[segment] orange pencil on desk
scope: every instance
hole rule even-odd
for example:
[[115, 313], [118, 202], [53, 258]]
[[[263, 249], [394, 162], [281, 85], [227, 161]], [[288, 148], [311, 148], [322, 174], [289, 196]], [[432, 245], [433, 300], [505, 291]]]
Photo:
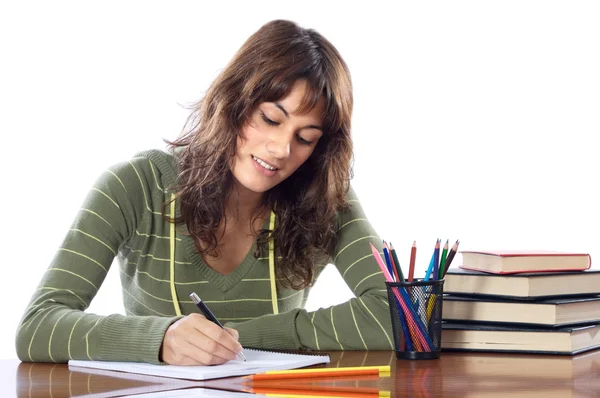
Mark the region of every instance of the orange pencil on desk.
[[[327, 389], [350, 388], [346, 386], [354, 386], [363, 381], [375, 381], [382, 377], [390, 377], [392, 373], [383, 373], [379, 374], [352, 376], [337, 376], [333, 378], [306, 378], [284, 379], [254, 380], [244, 380], [242, 385], [249, 387], [271, 388], [282, 389], [295, 389], [299, 388], [304, 389]], [[360, 392], [372, 392], [362, 390], [369, 387], [359, 387]]]
[[244, 380], [243, 383], [249, 386], [268, 386], [277, 385], [277, 388], [282, 388], [288, 385], [298, 385], [300, 384], [308, 386], [316, 386], [327, 385], [323, 383], [334, 383], [342, 385], [346, 382], [350, 382], [375, 381], [380, 379], [378, 378], [390, 377], [392, 373], [386, 372], [380, 372], [379, 374], [375, 374], [347, 376], [337, 376], [334, 378], [318, 378], [312, 379], [308, 378], [282, 379], [256, 380], [258, 381], [250, 380]]
[[260, 394], [269, 397], [302, 398], [318, 397], [341, 398], [373, 398], [390, 397], [390, 391], [381, 391], [373, 393], [364, 393], [356, 392], [358, 393], [326, 390], [294, 390], [282, 389], [260, 388], [254, 388], [243, 391], [255, 394]]
[[338, 395], [333, 393], [344, 393], [344, 397], [348, 394], [359, 396], [365, 396], [365, 394], [377, 396], [380, 392], [379, 388], [371, 387], [356, 387], [351, 385], [347, 386], [326, 385], [322, 384], [314, 385], [315, 384], [296, 382], [295, 384], [281, 385], [274, 381], [269, 382], [261, 382], [248, 384], [249, 388], [242, 390], [245, 392], [257, 393], [272, 392], [283, 392], [296, 394], [327, 393], [330, 395]]
[[254, 380], [290, 379], [293, 378], [308, 378], [325, 377], [348, 376], [366, 375], [371, 374], [390, 373], [390, 366], [365, 366], [363, 367], [351, 367], [329, 368], [321, 368], [299, 369], [292, 370], [270, 371], [263, 373], [256, 374], [242, 377], [245, 379]]

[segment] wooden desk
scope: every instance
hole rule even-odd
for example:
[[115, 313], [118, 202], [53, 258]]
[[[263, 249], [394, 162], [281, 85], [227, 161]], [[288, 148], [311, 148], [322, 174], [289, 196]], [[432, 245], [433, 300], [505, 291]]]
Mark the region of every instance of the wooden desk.
[[[497, 397], [511, 395], [522, 397], [579, 397], [600, 396], [600, 349], [592, 352], [572, 357], [532, 355], [470, 353], [442, 353], [441, 359], [421, 361], [396, 360], [394, 353], [385, 351], [355, 352], [332, 352], [329, 367], [371, 365], [391, 365], [391, 377], [365, 380], [327, 381], [326, 385], [369, 387], [391, 392], [391, 397]], [[0, 397], [65, 397], [74, 396], [111, 397], [129, 394], [162, 391], [192, 387], [199, 387], [199, 383], [181, 380], [165, 379], [123, 373], [91, 374], [69, 371], [65, 364], [20, 363], [16, 360], [0, 360], [2, 383], [0, 387]], [[240, 377], [208, 381], [206, 385], [215, 388], [241, 390]]]

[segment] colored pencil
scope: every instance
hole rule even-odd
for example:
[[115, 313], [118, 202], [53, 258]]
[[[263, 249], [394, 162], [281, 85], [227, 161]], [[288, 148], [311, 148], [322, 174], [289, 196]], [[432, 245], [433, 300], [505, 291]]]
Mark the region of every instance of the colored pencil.
[[449, 268], [453, 260], [453, 259], [457, 252], [460, 241], [458, 240], [457, 240], [448, 253], [448, 255], [444, 267], [443, 275], [444, 277]]
[[277, 386], [277, 388], [283, 388], [287, 386], [294, 386], [299, 385], [306, 386], [306, 388], [312, 388], [319, 387], [323, 385], [329, 385], [330, 380], [336, 383], [343, 383], [347, 381], [353, 382], [362, 381], [374, 381], [379, 380], [380, 377], [389, 377], [392, 375], [388, 372], [380, 372], [379, 374], [375, 374], [352, 376], [337, 376], [333, 379], [321, 378], [309, 379], [311, 378], [289, 379], [257, 380], [259, 381], [244, 379], [243, 381], [244, 385], [251, 386], [262, 386], [266, 387], [273, 386]]
[[423, 323], [420, 316], [414, 310], [412, 306], [406, 305], [412, 303], [410, 298], [404, 289], [400, 288], [398, 289], [394, 289], [394, 294], [398, 300], [406, 317], [409, 326], [408, 328], [410, 333], [413, 338], [413, 343], [420, 345], [423, 351], [432, 351], [433, 343], [430, 338], [426, 327]]
[[386, 267], [387, 265], [388, 270], [393, 277], [395, 282], [399, 280], [399, 278], [395, 271], [394, 267], [393, 267], [391, 258], [387, 244], [384, 240], [383, 242], [383, 251]]
[[298, 369], [288, 370], [270, 371], [242, 377], [254, 381], [263, 380], [286, 379], [312, 378], [325, 377], [348, 376], [355, 376], [388, 373], [390, 372], [390, 366], [363, 366], [361, 367], [349, 367], [327, 368], [320, 368]]
[[[423, 281], [429, 281], [430, 278], [433, 271], [435, 260], [435, 247], [431, 257], [430, 262], [426, 271], [426, 273], [423, 279]], [[436, 240], [436, 247], [437, 245], [437, 241], [439, 240]]]
[[379, 394], [379, 389], [372, 387], [333, 386], [320, 384], [298, 383], [286, 385], [282, 385], [271, 382], [263, 383], [256, 383], [246, 384], [250, 389], [244, 389], [243, 392], [260, 393], [259, 390], [278, 392], [289, 391], [299, 394], [305, 394], [308, 392], [316, 392], [320, 393], [329, 392], [335, 392], [355, 394]]
[[[408, 324], [408, 319], [406, 318], [400, 303], [400, 299], [397, 294], [397, 289], [393, 288], [396, 298], [397, 311], [399, 316], [402, 329], [405, 337], [404, 339], [409, 351], [413, 351], [413, 344], [410, 337], [411, 335], [415, 340], [418, 338], [413, 330], [412, 331]], [[393, 282], [392, 278], [384, 264], [379, 253], [375, 247], [370, 242], [370, 246], [374, 257], [383, 274], [385, 279], [389, 282]]]
[[439, 265], [440, 245], [440, 239], [437, 239], [436, 244], [434, 250], [434, 262], [432, 279], [434, 280], [438, 279], [439, 271]]
[[444, 245], [441, 256], [440, 261], [440, 265], [439, 270], [438, 279], [442, 279], [444, 276], [444, 268], [446, 261], [448, 252], [448, 248], [449, 244], [448, 239], [447, 239]]
[[381, 270], [384, 275], [386, 281], [391, 282], [393, 282], [393, 278], [385, 265], [383, 260], [377, 249], [373, 244], [369, 243], [370, 246], [374, 257]]
[[415, 240], [411, 248], [411, 252], [409, 266], [408, 282], [412, 282], [414, 277], [414, 271], [416, 259], [416, 253], [417, 249], [416, 242]]
[[[433, 344], [429, 338], [426, 328], [418, 314], [415, 314], [413, 307], [412, 309], [412, 302], [404, 289], [400, 288], [394, 288], [392, 290], [400, 306], [401, 306], [407, 321], [409, 331], [413, 337], [416, 337], [419, 342], [425, 350], [431, 351]], [[376, 248], [370, 243], [371, 249], [377, 263], [382, 271], [386, 280], [390, 282], [394, 282], [380, 255]], [[411, 304], [409, 307], [407, 302]]]
[[266, 388], [253, 388], [244, 390], [244, 392], [263, 395], [269, 397], [294, 398], [307, 398], [316, 397], [320, 398], [324, 397], [347, 398], [373, 398], [390, 397], [390, 391], [381, 391], [370, 393], [368, 393], [344, 391], [312, 389], [303, 390], [299, 389], [288, 389]]
[[390, 251], [392, 256], [393, 264], [396, 270], [398, 275], [399, 281], [403, 282], [405, 281], [401, 266], [399, 261], [395, 250], [391, 242], [390, 243]]
[[437, 300], [437, 296], [435, 294], [431, 294], [428, 299], [426, 312], [426, 316], [429, 324], [434, 307]]

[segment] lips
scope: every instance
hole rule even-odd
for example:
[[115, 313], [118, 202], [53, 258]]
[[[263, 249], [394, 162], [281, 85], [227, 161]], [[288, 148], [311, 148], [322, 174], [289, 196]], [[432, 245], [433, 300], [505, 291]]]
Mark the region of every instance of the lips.
[[253, 155], [252, 156], [253, 159], [267, 170], [276, 171], [280, 169], [278, 166], [264, 160]]

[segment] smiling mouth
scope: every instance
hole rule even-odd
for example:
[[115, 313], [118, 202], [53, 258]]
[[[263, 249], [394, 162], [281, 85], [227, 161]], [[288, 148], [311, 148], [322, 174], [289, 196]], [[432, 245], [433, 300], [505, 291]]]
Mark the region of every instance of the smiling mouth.
[[275, 167], [270, 165], [261, 159], [256, 157], [252, 155], [252, 158], [260, 165], [264, 168], [268, 170], [273, 171], [279, 170], [279, 169]]

